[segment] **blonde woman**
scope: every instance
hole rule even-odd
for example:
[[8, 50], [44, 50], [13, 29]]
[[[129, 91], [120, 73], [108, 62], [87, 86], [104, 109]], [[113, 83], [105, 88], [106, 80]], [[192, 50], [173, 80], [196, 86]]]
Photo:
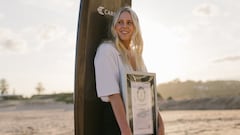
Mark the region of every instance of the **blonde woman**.
[[141, 33], [138, 18], [135, 12], [129, 7], [122, 7], [119, 11], [115, 13], [112, 24], [111, 29], [113, 37], [113, 41], [105, 41], [99, 46], [94, 60], [96, 80], [97, 95], [99, 96], [104, 103], [104, 127], [104, 131], [103, 135], [132, 135], [131, 130], [127, 122], [125, 110], [123, 101], [120, 92], [120, 80], [122, 72], [131, 71], [138, 71], [147, 72], [142, 56], [143, 46], [143, 42]]

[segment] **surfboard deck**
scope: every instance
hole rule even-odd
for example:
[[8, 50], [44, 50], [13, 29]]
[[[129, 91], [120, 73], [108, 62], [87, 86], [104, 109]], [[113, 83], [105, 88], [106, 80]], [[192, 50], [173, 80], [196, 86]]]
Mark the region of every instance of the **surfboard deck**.
[[74, 95], [74, 123], [75, 135], [100, 135], [102, 131], [102, 123], [103, 109], [102, 104], [99, 98], [97, 98], [95, 83], [94, 64], [94, 58], [97, 48], [101, 41], [110, 37], [109, 29], [108, 27], [112, 20], [112, 13], [121, 7], [127, 5], [131, 6], [131, 0], [81, 0], [79, 14], [77, 37], [76, 49], [75, 70]]

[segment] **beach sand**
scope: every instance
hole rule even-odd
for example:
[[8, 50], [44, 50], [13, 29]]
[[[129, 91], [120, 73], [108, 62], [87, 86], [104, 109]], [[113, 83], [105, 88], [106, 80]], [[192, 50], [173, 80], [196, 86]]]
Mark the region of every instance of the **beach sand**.
[[58, 103], [49, 101], [46, 102], [36, 101], [32, 103], [5, 103], [5, 105], [3, 108], [3, 104], [0, 104], [0, 135], [74, 135], [74, 121], [73, 108], [73, 104]]
[[161, 112], [165, 125], [166, 134], [169, 135], [240, 135], [240, 110], [198, 110], [192, 111], [194, 110], [190, 110], [188, 111], [165, 111]]
[[[1, 100], [0, 107], [0, 135], [74, 135], [74, 125], [73, 104], [68, 104], [56, 102], [48, 101], [20, 102], [22, 103], [16, 101], [12, 102], [7, 102], [3, 103]], [[198, 110], [194, 111], [161, 111], [165, 126], [165, 131], [166, 135], [236, 135], [240, 134], [240, 110]]]

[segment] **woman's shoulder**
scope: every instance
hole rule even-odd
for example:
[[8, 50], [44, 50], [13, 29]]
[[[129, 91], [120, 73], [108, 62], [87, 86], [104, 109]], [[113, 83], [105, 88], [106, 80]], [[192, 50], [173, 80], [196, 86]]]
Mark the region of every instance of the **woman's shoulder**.
[[98, 48], [98, 51], [103, 52], [101, 51], [106, 52], [113, 52], [118, 53], [117, 48], [116, 50], [114, 42], [110, 41], [105, 41], [101, 43]]

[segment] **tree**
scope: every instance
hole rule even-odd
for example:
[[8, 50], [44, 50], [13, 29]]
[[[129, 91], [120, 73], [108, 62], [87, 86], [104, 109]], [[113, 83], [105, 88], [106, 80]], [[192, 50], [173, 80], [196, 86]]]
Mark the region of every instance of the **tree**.
[[37, 85], [36, 90], [39, 96], [44, 90], [45, 90], [41, 82], [40, 81]]
[[8, 85], [7, 81], [5, 79], [1, 79], [0, 82], [0, 89], [1, 95], [6, 94], [7, 94], [9, 86]]

